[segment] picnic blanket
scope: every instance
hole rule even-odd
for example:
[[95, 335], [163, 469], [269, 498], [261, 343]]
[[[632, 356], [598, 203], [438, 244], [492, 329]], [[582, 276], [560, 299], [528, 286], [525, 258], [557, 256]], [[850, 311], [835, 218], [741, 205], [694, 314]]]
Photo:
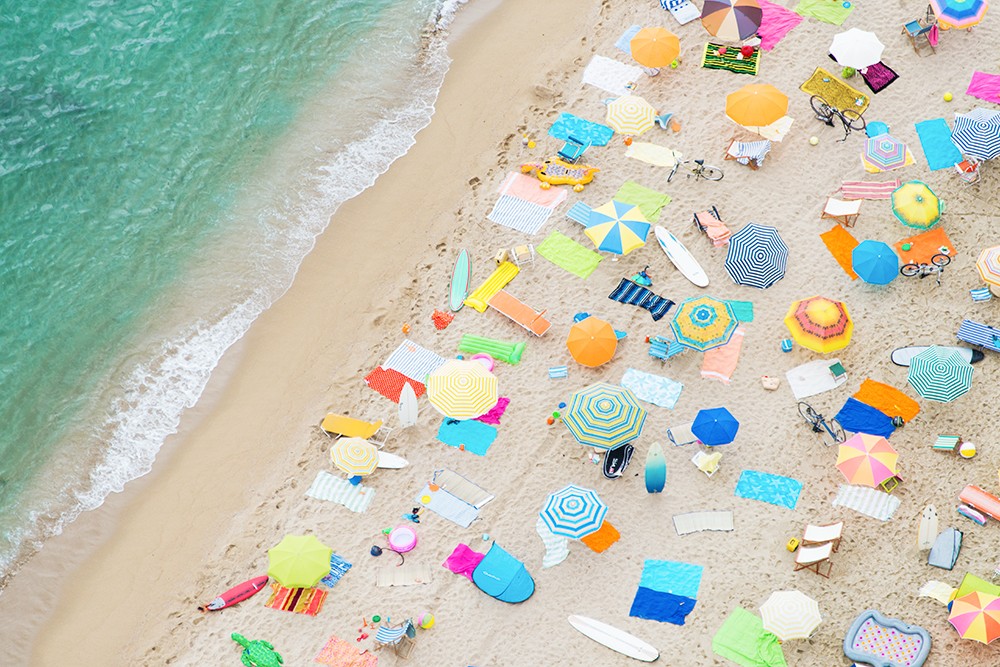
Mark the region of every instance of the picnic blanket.
[[796, 400], [800, 400], [829, 391], [845, 383], [847, 379], [846, 373], [836, 377], [829, 368], [840, 361], [834, 358], [816, 360], [805, 363], [786, 371], [786, 377], [789, 386]]
[[844, 181], [841, 186], [840, 191], [844, 199], [867, 199], [871, 200], [890, 199], [892, 192], [896, 190], [902, 182], [898, 178], [890, 181], [878, 182], [854, 181]]
[[631, 204], [638, 207], [649, 223], [656, 223], [659, 219], [661, 211], [671, 200], [670, 196], [641, 185], [634, 181], [629, 180], [622, 184], [612, 199], [628, 204]]
[[772, 50], [782, 38], [802, 21], [803, 17], [789, 9], [766, 0], [758, 0], [762, 11], [762, 18], [757, 34], [761, 41], [760, 47], [764, 50]]
[[888, 521], [902, 502], [897, 498], [884, 492], [869, 487], [841, 484], [836, 498], [831, 502], [835, 506], [842, 506], [856, 511], [864, 515], [884, 521]]
[[496, 497], [478, 485], [459, 474], [449, 469], [440, 469], [433, 472], [431, 483], [447, 491], [457, 498], [480, 510]]
[[543, 519], [539, 516], [536, 522], [536, 531], [542, 541], [545, 548], [545, 553], [542, 560], [542, 569], [553, 567], [564, 561], [569, 556], [569, 539], [565, 537], [554, 534], [548, 527]]
[[607, 296], [611, 300], [628, 305], [634, 305], [649, 311], [654, 321], [658, 321], [663, 318], [674, 304], [672, 300], [657, 295], [647, 288], [631, 281], [626, 278], [621, 278], [619, 285]]
[[819, 235], [824, 244], [842, 270], [853, 280], [859, 278], [853, 269], [852, 255], [854, 248], [860, 244], [841, 224], [835, 224], [830, 230]]
[[492, 426], [476, 420], [459, 420], [446, 418], [442, 421], [436, 436], [438, 440], [450, 446], [460, 448], [480, 456], [484, 456], [496, 438], [498, 430]]
[[640, 400], [662, 407], [673, 409], [683, 389], [683, 384], [668, 378], [628, 367], [623, 376], [620, 385], [631, 390], [636, 396]]
[[615, 60], [599, 55], [594, 55], [583, 72], [582, 80], [584, 84], [592, 85], [608, 92], [618, 95], [622, 95], [630, 92], [628, 84], [636, 82], [641, 78], [643, 71], [639, 66], [627, 65]]
[[385, 369], [392, 369], [417, 382], [423, 382], [428, 374], [432, 372], [445, 363], [445, 359], [431, 350], [424, 348], [406, 338], [381, 366]]
[[703, 567], [699, 565], [672, 561], [646, 559], [644, 563], [639, 585], [630, 610], [629, 616], [679, 625], [684, 625], [685, 618], [695, 607], [703, 571]]
[[867, 87], [875, 94], [879, 93], [899, 78], [899, 75], [881, 61], [860, 70], [859, 72]]
[[341, 579], [352, 566], [352, 564], [336, 554], [331, 554], [330, 563], [330, 572], [319, 581], [329, 588], [334, 587], [337, 582]]
[[[563, 141], [567, 141], [571, 135], [580, 141], [589, 142], [594, 146], [605, 146], [613, 137], [613, 129], [605, 125], [589, 121], [569, 113], [561, 113], [547, 132], [550, 136]], [[536, 182], [536, 189], [539, 189]]]
[[[953, 260], [957, 255], [957, 250], [941, 226], [901, 240], [894, 244], [894, 248], [902, 263], [929, 263], [933, 255], [941, 253], [949, 255]], [[909, 250], [905, 250], [901, 247], [905, 244], [911, 244]]]
[[536, 252], [543, 257], [557, 266], [581, 278], [586, 278], [596, 269], [602, 258], [599, 254], [586, 248], [558, 231], [553, 231], [543, 242], [536, 247]]
[[673, 521], [677, 535], [682, 536], [696, 532], [707, 531], [719, 531], [728, 532], [734, 530], [732, 510], [724, 511], [708, 511], [687, 513], [673, 516]]
[[898, 389], [889, 385], [866, 378], [861, 384], [859, 389], [852, 397], [876, 409], [890, 417], [899, 416], [903, 418], [905, 422], [911, 421], [920, 411], [919, 404], [914, 400]]
[[277, 583], [271, 583], [272, 592], [264, 607], [312, 616], [316, 616], [321, 610], [327, 595], [326, 591], [315, 588], [286, 588]]
[[921, 145], [922, 150], [931, 170], [951, 169], [954, 165], [962, 161], [963, 157], [960, 151], [951, 140], [951, 129], [944, 118], [937, 118], [919, 122], [915, 124], [916, 129]]
[[711, 349], [703, 353], [701, 372], [703, 378], [720, 381], [728, 385], [737, 366], [745, 333], [745, 329], [741, 324], [734, 332], [728, 343], [722, 346]]
[[681, 153], [669, 148], [650, 143], [633, 141], [626, 149], [625, 156], [656, 166], [667, 167], [673, 167], [682, 157]]
[[469, 581], [473, 581], [472, 576], [473, 572], [485, 556], [485, 554], [475, 551], [464, 544], [460, 543], [441, 565], [452, 572], [467, 577]]
[[765, 630], [761, 618], [741, 607], [735, 607], [712, 639], [712, 650], [718, 655], [745, 667], [787, 667], [780, 643], [775, 635]]
[[835, 25], [841, 25], [854, 10], [855, 3], [844, 3], [832, 0], [800, 0], [794, 11], [804, 17], [811, 17]]
[[426, 389], [424, 384], [406, 376], [398, 371], [378, 366], [364, 377], [364, 381], [369, 387], [395, 403], [399, 403], [402, 387], [407, 383], [411, 384], [417, 397], [423, 395]]
[[313, 661], [331, 667], [377, 667], [378, 657], [368, 652], [359, 653], [358, 645], [340, 639], [332, 635]]
[[317, 476], [305, 494], [310, 497], [339, 504], [354, 512], [364, 512], [369, 508], [374, 499], [376, 492], [374, 488], [366, 487], [360, 484], [355, 486], [349, 482], [326, 471], [317, 471]]
[[[800, 86], [800, 90], [812, 95], [820, 95], [832, 106], [842, 110], [851, 109], [862, 115], [866, 111], [870, 102], [870, 97], [841, 81], [828, 71], [821, 67], [817, 67], [813, 74]], [[826, 4], [833, 4], [826, 0], [820, 0]]]
[[974, 71], [968, 87], [966, 93], [968, 95], [994, 103], [1000, 103], [1000, 75], [984, 73], [979, 71]]
[[877, 409], [850, 397], [835, 417], [844, 429], [856, 433], [865, 433], [880, 436], [887, 438], [893, 434], [895, 429], [889, 417]]
[[764, 472], [749, 470], [743, 470], [734, 491], [735, 496], [759, 501], [790, 509], [795, 509], [802, 487], [802, 483], [794, 479]]
[[[749, 58], [742, 56], [739, 48], [715, 43], [707, 42], [704, 49], [701, 66], [708, 69], [716, 69], [754, 76], [758, 73], [761, 55], [761, 50], [757, 47]], [[720, 55], [719, 48], [726, 48], [726, 52]]]
[[436, 485], [432, 488], [428, 482], [413, 499], [424, 507], [444, 518], [464, 528], [468, 528], [478, 516], [478, 509]]

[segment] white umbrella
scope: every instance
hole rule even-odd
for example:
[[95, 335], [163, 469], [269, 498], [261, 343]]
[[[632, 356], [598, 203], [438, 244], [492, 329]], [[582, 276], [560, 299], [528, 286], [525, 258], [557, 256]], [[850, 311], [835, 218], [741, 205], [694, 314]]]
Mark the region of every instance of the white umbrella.
[[772, 633], [783, 641], [808, 638], [822, 621], [817, 602], [799, 591], [776, 591], [761, 605], [760, 610], [764, 630]]
[[881, 43], [875, 33], [854, 28], [835, 35], [829, 51], [840, 65], [857, 69], [865, 68], [880, 61], [885, 45]]

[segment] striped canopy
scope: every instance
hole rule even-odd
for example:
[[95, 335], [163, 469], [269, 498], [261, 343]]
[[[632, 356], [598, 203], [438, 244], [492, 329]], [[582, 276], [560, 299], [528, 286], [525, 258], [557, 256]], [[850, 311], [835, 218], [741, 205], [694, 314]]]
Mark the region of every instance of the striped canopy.
[[987, 644], [1000, 637], [1000, 597], [984, 592], [974, 591], [953, 600], [948, 619], [962, 638], [976, 641]]
[[853, 323], [845, 304], [822, 296], [816, 296], [794, 302], [785, 316], [784, 322], [796, 342], [810, 350], [825, 354], [845, 348], [849, 344], [853, 330]]
[[594, 243], [598, 250], [624, 255], [644, 245], [650, 229], [650, 224], [636, 205], [613, 200], [591, 210], [585, 233]]
[[1000, 245], [982, 250], [978, 258], [976, 265], [981, 278], [987, 283], [993, 285], [1000, 286]]
[[671, 329], [678, 343], [686, 347], [700, 351], [704, 351], [725, 345], [731, 338], [739, 323], [729, 302], [719, 300], [709, 296], [700, 296], [687, 299], [680, 305], [671, 323]]
[[645, 67], [658, 68], [669, 66], [677, 57], [680, 51], [679, 40], [676, 35], [662, 27], [646, 27], [638, 31], [631, 39], [629, 45], [631, 54], [634, 60]]
[[617, 385], [599, 382], [574, 393], [569, 407], [563, 417], [563, 421], [574, 438], [582, 445], [609, 450], [633, 441], [641, 434], [646, 417], [646, 413], [631, 390]]
[[908, 383], [925, 399], [940, 402], [951, 402], [969, 391], [972, 385], [973, 367], [957, 350], [935, 345], [912, 358], [907, 377]]
[[930, 7], [943, 28], [969, 28], [981, 22], [988, 8], [988, 0], [930, 0]]
[[601, 526], [608, 509], [595, 491], [574, 485], [569, 485], [550, 495], [539, 515], [552, 533], [573, 539], [579, 539], [597, 531]]
[[735, 283], [761, 289], [766, 289], [785, 276], [788, 254], [788, 248], [774, 227], [759, 225], [755, 223], [749, 223], [730, 237], [728, 250], [724, 265], [727, 272]]
[[302, 536], [288, 534], [278, 544], [268, 550], [269, 564], [267, 574], [276, 580], [283, 586], [289, 588], [311, 588], [330, 572], [330, 561], [332, 549], [321, 542], [313, 535]]
[[427, 397], [434, 408], [447, 417], [460, 420], [471, 419], [481, 416], [490, 410], [497, 404], [498, 398], [497, 378], [493, 375], [479, 362], [467, 360], [451, 359], [427, 376]]
[[863, 433], [857, 433], [839, 446], [836, 466], [842, 473], [850, 484], [863, 485], [875, 488], [886, 480], [895, 476], [897, 471], [898, 454], [884, 437]]
[[775, 591], [760, 607], [760, 613], [763, 624], [763, 629], [774, 634], [782, 641], [809, 638], [822, 621], [818, 604], [815, 600], [796, 590], [797, 591]]
[[620, 97], [607, 104], [606, 113], [606, 122], [614, 131], [624, 135], [637, 136], [652, 128], [655, 123], [656, 111], [644, 98], [629, 94]]
[[913, 157], [905, 143], [888, 134], [882, 134], [866, 140], [862, 150], [861, 158], [866, 170], [875, 173], [882, 171], [889, 171], [903, 167], [913, 162]]
[[701, 18], [703, 26], [712, 35], [724, 41], [735, 42], [745, 40], [756, 34], [760, 26], [762, 18], [762, 10], [757, 0], [704, 0]]
[[953, 142], [964, 155], [984, 160], [991, 159], [1000, 156], [1000, 112], [993, 111], [981, 108], [977, 108], [966, 114], [956, 114], [951, 137]]
[[892, 212], [900, 222], [909, 227], [925, 230], [929, 229], [939, 222], [943, 211], [943, 204], [934, 192], [922, 181], [915, 180], [904, 183], [891, 194]]
[[829, 51], [840, 65], [857, 69], [861, 69], [880, 62], [885, 45], [880, 41], [875, 33], [855, 28], [834, 35]]
[[852, 250], [852, 267], [855, 273], [866, 283], [882, 285], [892, 282], [899, 275], [899, 259], [892, 247], [883, 242], [872, 240], [864, 240]]
[[337, 468], [351, 476], [365, 476], [371, 474], [378, 466], [378, 451], [375, 445], [362, 438], [350, 437], [338, 439], [332, 446], [330, 450], [330, 457], [332, 462]]

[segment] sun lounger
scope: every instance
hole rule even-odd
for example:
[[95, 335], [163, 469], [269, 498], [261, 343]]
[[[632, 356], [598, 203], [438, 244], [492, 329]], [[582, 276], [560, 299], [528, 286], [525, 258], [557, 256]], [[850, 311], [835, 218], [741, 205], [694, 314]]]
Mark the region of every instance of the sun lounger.
[[709, 454], [699, 451], [691, 459], [693, 464], [710, 478], [717, 472], [722, 455], [717, 452]]
[[962, 442], [961, 436], [955, 435], [938, 435], [933, 445], [933, 450], [948, 451], [952, 452], [956, 451]]
[[734, 160], [741, 164], [748, 166], [753, 170], [757, 170], [763, 163], [772, 146], [772, 142], [768, 140], [745, 142], [735, 140], [732, 140], [727, 148], [724, 159], [729, 160]]
[[843, 521], [838, 523], [819, 526], [808, 524], [803, 533], [802, 546], [818, 546], [827, 543], [831, 543], [834, 553], [838, 550], [842, 535], [843, 525]]
[[551, 323], [543, 317], [545, 311], [537, 312], [506, 291], [501, 289], [488, 301], [488, 306], [500, 313], [530, 332], [537, 336], [542, 336], [551, 327]]
[[878, 667], [920, 667], [924, 664], [931, 648], [931, 635], [921, 627], [907, 624], [897, 619], [886, 617], [874, 610], [866, 610], [857, 617], [844, 637], [843, 650], [846, 657], [858, 663]]
[[832, 564], [829, 559], [833, 549], [832, 543], [826, 543], [822, 545], [813, 547], [800, 546], [796, 554], [794, 571], [806, 569], [828, 578], [832, 569]]
[[393, 648], [396, 656], [405, 659], [410, 655], [415, 646], [416, 630], [411, 618], [398, 625], [389, 625], [383, 624], [378, 627], [374, 639], [375, 651], [387, 647]]
[[692, 21], [699, 19], [701, 15], [701, 11], [688, 0], [660, 0], [660, 4], [663, 9], [670, 12], [680, 25], [684, 25]]
[[343, 415], [332, 413], [328, 413], [321, 422], [321, 428], [328, 436], [332, 435], [361, 438], [366, 440], [370, 439], [377, 444], [383, 444], [388, 436], [392, 429], [388, 428], [383, 429], [383, 421], [369, 422]]
[[829, 196], [825, 205], [820, 219], [832, 219], [840, 223], [846, 227], [853, 227], [859, 216], [862, 200], [840, 200]]
[[691, 429], [693, 422], [686, 423], [671, 427], [667, 429], [667, 436], [673, 445], [680, 446], [698, 442], [698, 438], [696, 437]]
[[731, 232], [723, 221], [716, 207], [712, 206], [711, 208], [705, 211], [696, 212], [694, 215], [694, 223], [699, 230], [706, 233], [712, 242], [714, 246], [719, 247], [728, 244]]
[[980, 346], [990, 351], [1000, 352], [1000, 329], [992, 327], [966, 319], [962, 321], [956, 336], [961, 341]]
[[967, 485], [961, 492], [959, 496], [960, 501], [995, 519], [1000, 521], [1000, 499], [977, 486], [973, 485]]

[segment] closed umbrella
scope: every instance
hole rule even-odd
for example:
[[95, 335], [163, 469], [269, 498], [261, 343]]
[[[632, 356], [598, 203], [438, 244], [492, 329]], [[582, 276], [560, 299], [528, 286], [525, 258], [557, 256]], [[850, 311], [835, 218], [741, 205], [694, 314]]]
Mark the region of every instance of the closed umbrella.
[[913, 163], [913, 157], [905, 143], [888, 134], [882, 134], [866, 140], [862, 148], [861, 159], [866, 170], [873, 173], [897, 169]]
[[972, 383], [973, 367], [958, 350], [934, 345], [915, 356], [911, 361], [907, 377], [908, 382], [923, 398], [939, 402], [951, 402], [969, 391]]
[[707, 295], [686, 299], [678, 309], [671, 323], [671, 329], [678, 343], [686, 347], [700, 351], [704, 351], [725, 345], [732, 336], [739, 323], [730, 304]]
[[900, 222], [909, 227], [924, 230], [929, 229], [939, 222], [944, 208], [943, 204], [934, 192], [923, 182], [914, 180], [904, 183], [891, 194], [892, 212]]
[[776, 228], [750, 223], [731, 236], [724, 265], [727, 272], [735, 283], [761, 289], [766, 289], [784, 277], [788, 258], [788, 249]]
[[333, 464], [342, 471], [353, 477], [358, 477], [370, 475], [377, 468], [379, 459], [377, 447], [373, 444], [364, 439], [355, 437], [339, 438], [332, 446], [330, 450], [330, 457]]
[[575, 439], [582, 445], [609, 450], [634, 441], [641, 433], [646, 417], [646, 413], [631, 390], [620, 386], [601, 382], [575, 392], [562, 420]]
[[633, 204], [629, 204], [613, 200], [591, 210], [585, 233], [594, 243], [598, 250], [624, 255], [644, 245], [651, 225], [646, 219], [639, 208]]
[[783, 321], [796, 342], [810, 350], [825, 354], [845, 348], [849, 344], [853, 330], [853, 323], [845, 304], [822, 296], [816, 296], [793, 302]]
[[1000, 637], [1000, 597], [984, 592], [974, 591], [953, 600], [948, 619], [962, 638], [976, 641], [987, 644]]
[[609, 509], [601, 500], [595, 491], [574, 485], [569, 485], [549, 496], [539, 515], [552, 533], [572, 539], [579, 539], [599, 530]]
[[590, 367], [597, 367], [609, 361], [614, 355], [617, 348], [617, 338], [613, 329], [610, 324], [598, 318], [591, 316], [571, 326], [566, 343], [571, 356], [580, 364]]
[[977, 260], [976, 267], [981, 277], [986, 283], [996, 286], [1000, 286], [1000, 246], [997, 246], [985, 249], [980, 254]]
[[930, 7], [937, 18], [940, 26], [944, 29], [953, 28], [969, 28], [981, 22], [988, 8], [988, 0], [930, 0]]
[[863, 433], [858, 433], [839, 445], [836, 466], [842, 473], [850, 484], [869, 486], [875, 488], [886, 480], [896, 476], [897, 472], [898, 453], [884, 437]]
[[498, 402], [497, 378], [478, 362], [469, 360], [451, 359], [427, 376], [427, 396], [432, 406], [447, 417], [460, 420], [472, 419], [480, 416], [491, 410]]
[[880, 62], [885, 46], [874, 33], [856, 28], [852, 28], [834, 36], [829, 51], [841, 66], [861, 69]]
[[693, 434], [705, 445], [714, 446], [728, 444], [734, 440], [739, 429], [739, 422], [724, 406], [719, 408], [705, 409], [699, 411], [691, 427]]
[[809, 638], [822, 621], [818, 602], [797, 590], [795, 591], [775, 591], [760, 607], [760, 613], [763, 624], [763, 629], [774, 634], [781, 641]]
[[983, 160], [993, 159], [1000, 156], [1000, 112], [978, 108], [966, 114], [956, 114], [951, 137], [953, 142], [964, 155]]
[[770, 84], [749, 84], [726, 96], [726, 113], [728, 117], [739, 125], [746, 127], [761, 127], [768, 126], [785, 116], [788, 106], [788, 99], [786, 95]]
[[283, 586], [289, 588], [311, 588], [330, 572], [332, 549], [321, 542], [313, 535], [286, 535], [277, 545], [268, 550], [269, 565], [267, 574], [276, 580]]
[[678, 36], [661, 27], [647, 27], [639, 30], [630, 41], [630, 49], [633, 59], [641, 65], [652, 68], [659, 68], [668, 66], [678, 57], [680, 49]]
[[865, 240], [855, 247], [852, 253], [852, 267], [855, 273], [866, 283], [882, 285], [892, 282], [899, 273], [899, 259], [892, 247], [883, 242], [871, 240]]
[[706, 30], [712, 35], [724, 41], [735, 42], [741, 41], [749, 38], [756, 34], [760, 26], [762, 18], [762, 10], [757, 0], [705, 0], [703, 6], [701, 17], [702, 23]]

